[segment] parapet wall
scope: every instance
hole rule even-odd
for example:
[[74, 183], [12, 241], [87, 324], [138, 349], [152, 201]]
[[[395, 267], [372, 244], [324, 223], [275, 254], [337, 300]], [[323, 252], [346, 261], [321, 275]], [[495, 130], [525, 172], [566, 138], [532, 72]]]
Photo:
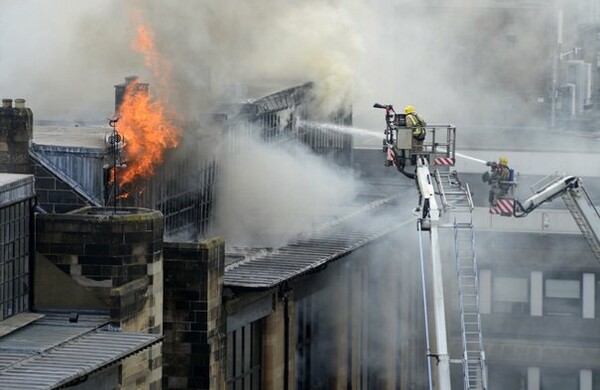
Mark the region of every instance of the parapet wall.
[[[36, 280], [35, 307], [59, 309], [71, 307], [77, 302], [76, 308], [91, 309], [110, 309], [112, 325], [127, 331], [162, 333], [163, 287], [162, 283], [163, 217], [159, 211], [137, 208], [121, 208], [85, 207], [66, 214], [37, 214], [36, 219]], [[61, 283], [52, 282], [47, 276], [53, 271], [55, 281], [60, 279]], [[41, 274], [42, 269], [46, 269], [45, 274]]]
[[224, 239], [214, 238], [195, 243], [165, 243], [165, 337], [163, 354], [165, 364], [163, 382], [163, 387], [171, 389], [205, 389], [218, 390], [225, 389], [226, 339], [226, 315], [223, 310], [221, 294], [224, 276]]

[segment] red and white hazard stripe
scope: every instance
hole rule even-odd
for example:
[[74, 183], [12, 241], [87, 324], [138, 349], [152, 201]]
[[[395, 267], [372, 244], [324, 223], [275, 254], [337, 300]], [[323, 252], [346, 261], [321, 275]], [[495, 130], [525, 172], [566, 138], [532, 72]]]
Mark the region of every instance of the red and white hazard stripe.
[[391, 147], [388, 147], [387, 150], [387, 160], [391, 161], [394, 166], [396, 166], [396, 160], [395, 155]]
[[506, 216], [512, 216], [514, 213], [515, 204], [514, 199], [498, 199], [496, 202], [496, 206], [490, 207], [490, 214], [494, 214]]
[[455, 162], [453, 158], [441, 157], [437, 157], [439, 158], [435, 158], [434, 163], [436, 165], [440, 165], [453, 166]]

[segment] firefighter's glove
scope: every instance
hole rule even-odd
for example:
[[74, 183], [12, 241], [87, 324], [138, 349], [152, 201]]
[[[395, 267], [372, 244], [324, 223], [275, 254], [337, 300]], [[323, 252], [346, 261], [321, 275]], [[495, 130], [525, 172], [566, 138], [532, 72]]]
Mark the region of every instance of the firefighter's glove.
[[482, 176], [482, 179], [484, 183], [491, 183], [490, 173], [489, 172], [485, 172]]

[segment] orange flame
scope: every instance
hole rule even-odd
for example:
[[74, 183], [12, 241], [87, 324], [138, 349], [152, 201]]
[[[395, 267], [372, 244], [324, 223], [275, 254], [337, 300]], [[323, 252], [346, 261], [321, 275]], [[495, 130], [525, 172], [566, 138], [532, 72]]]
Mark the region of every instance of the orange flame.
[[157, 47], [154, 37], [154, 31], [145, 25], [143, 15], [138, 9], [132, 13], [132, 21], [137, 25], [136, 30], [137, 34], [132, 44], [132, 48], [143, 55], [145, 65], [152, 71], [154, 76], [157, 80], [162, 93], [167, 94], [170, 90], [172, 66], [160, 52]]
[[138, 90], [138, 83], [134, 81], [127, 86], [120, 109], [120, 117], [118, 131], [124, 138], [127, 160], [125, 169], [119, 172], [119, 185], [122, 186], [139, 178], [147, 178], [154, 175], [156, 166], [163, 162], [165, 149], [178, 147], [181, 130], [168, 118], [164, 105], [159, 100], [151, 101], [149, 95], [143, 91]]
[[[165, 102], [158, 99], [151, 99], [146, 89], [140, 88], [139, 84], [135, 81], [127, 85], [119, 111], [118, 131], [124, 138], [124, 147], [126, 158], [126, 167], [118, 170], [118, 183], [120, 187], [137, 180], [149, 178], [155, 174], [156, 167], [163, 162], [165, 149], [178, 147], [181, 131], [174, 123], [174, 114], [167, 106]], [[154, 40], [154, 32], [143, 23], [143, 18], [141, 12], [133, 12], [133, 20], [137, 25], [137, 35], [132, 45], [133, 49], [143, 54], [146, 66], [152, 70], [162, 95], [168, 97], [171, 75], [171, 65], [160, 53]]]
[[171, 77], [171, 66], [159, 52], [154, 41], [154, 32], [142, 24], [138, 24], [137, 29], [137, 37], [133, 43], [133, 49], [143, 54], [145, 65], [152, 70], [155, 77], [163, 84], [168, 84]]

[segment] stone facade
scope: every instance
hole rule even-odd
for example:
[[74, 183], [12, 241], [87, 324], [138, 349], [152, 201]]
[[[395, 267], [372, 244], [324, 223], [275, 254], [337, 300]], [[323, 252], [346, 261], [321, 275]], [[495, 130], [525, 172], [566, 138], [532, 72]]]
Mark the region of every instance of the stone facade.
[[[426, 388], [427, 378], [419, 262], [414, 260], [417, 254], [407, 248], [410, 239], [394, 235], [362, 248], [316, 272], [285, 282], [273, 290], [261, 291], [226, 287], [226, 306], [228, 317], [228, 337], [227, 383], [230, 388], [294, 389], [317, 388], [337, 389], [360, 388], [395, 389]], [[247, 329], [261, 328], [260, 336], [253, 339], [261, 343], [261, 361], [247, 363]], [[260, 386], [255, 383], [253, 374], [260, 370]], [[238, 335], [241, 331], [244, 335], [241, 348]], [[261, 304], [271, 301], [267, 308]]]
[[0, 172], [11, 173], [26, 173], [35, 175], [35, 187], [39, 205], [48, 212], [66, 212], [92, 204], [74, 190], [71, 186], [51, 173], [48, 169], [31, 157], [29, 152], [30, 142], [33, 136], [33, 114], [31, 109], [26, 107], [24, 99], [15, 99], [14, 107], [11, 99], [3, 99], [3, 103], [0, 109]]
[[[144, 209], [117, 209], [115, 214], [113, 209], [85, 207], [69, 214], [36, 214], [36, 234], [34, 307], [44, 309], [80, 309], [109, 310], [111, 326], [124, 331], [162, 334], [163, 314], [163, 218], [161, 212]], [[162, 367], [161, 344], [128, 358], [121, 364], [121, 389], [161, 388]]]
[[163, 384], [166, 389], [203, 389], [218, 390], [225, 389], [225, 367], [226, 349], [225, 345], [226, 327], [226, 317], [221, 303], [224, 269], [224, 242], [222, 238], [215, 238], [195, 243], [165, 243], [165, 314], [164, 323], [165, 329], [164, 356], [165, 366]]

